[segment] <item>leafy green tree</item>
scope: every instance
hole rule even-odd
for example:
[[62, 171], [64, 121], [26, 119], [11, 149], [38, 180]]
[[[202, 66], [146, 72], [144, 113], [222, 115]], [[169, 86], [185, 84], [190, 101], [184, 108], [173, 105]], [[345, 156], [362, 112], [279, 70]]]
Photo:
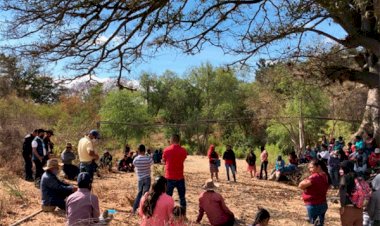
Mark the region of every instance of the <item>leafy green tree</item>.
[[140, 138], [149, 132], [149, 128], [145, 128], [140, 124], [149, 123], [151, 119], [147, 111], [147, 106], [144, 99], [139, 92], [131, 92], [127, 90], [123, 90], [119, 91], [113, 91], [108, 94], [105, 98], [104, 104], [101, 106], [100, 113], [101, 120], [105, 122], [102, 126], [102, 131], [108, 136], [114, 137], [121, 141], [132, 138]]

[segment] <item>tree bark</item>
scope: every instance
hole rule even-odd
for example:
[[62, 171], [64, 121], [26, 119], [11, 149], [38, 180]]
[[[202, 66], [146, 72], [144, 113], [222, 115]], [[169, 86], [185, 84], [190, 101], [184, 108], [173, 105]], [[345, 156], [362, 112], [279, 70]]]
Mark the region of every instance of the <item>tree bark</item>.
[[[373, 89], [369, 89], [367, 99], [366, 106], [361, 125], [355, 135], [362, 135], [366, 133], [373, 133], [373, 134], [377, 141], [378, 143], [380, 140], [380, 113], [379, 109], [380, 105], [380, 93], [379, 88], [371, 88]], [[380, 77], [380, 62], [379, 60], [376, 64], [369, 68], [370, 72], [378, 74]], [[380, 83], [380, 79], [376, 82]]]

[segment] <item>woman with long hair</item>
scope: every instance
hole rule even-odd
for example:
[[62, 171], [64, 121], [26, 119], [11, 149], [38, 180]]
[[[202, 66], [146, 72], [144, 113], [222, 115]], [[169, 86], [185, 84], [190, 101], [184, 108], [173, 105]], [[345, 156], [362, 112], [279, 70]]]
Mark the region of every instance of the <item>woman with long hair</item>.
[[300, 182], [299, 188], [303, 190], [302, 198], [303, 198], [307, 211], [310, 223], [320, 226], [324, 225], [325, 214], [328, 208], [327, 203], [326, 197], [328, 189], [331, 183], [331, 180], [328, 173], [328, 170], [325, 164], [322, 160], [313, 159], [309, 164], [308, 167], [311, 175], [307, 178]]
[[158, 176], [155, 180], [150, 191], [146, 193], [140, 201], [139, 214], [142, 217], [141, 226], [148, 226], [152, 225], [159, 226], [164, 226], [169, 224], [171, 220], [174, 206], [174, 201], [172, 197], [166, 194], [166, 188], [167, 180], [162, 176]]
[[214, 176], [214, 174], [217, 181], [219, 180], [218, 177], [218, 166], [219, 168], [218, 162], [220, 163], [219, 157], [216, 151], [215, 152], [215, 147], [214, 145], [210, 145], [207, 155], [209, 159], [210, 170], [211, 178], [212, 180]]

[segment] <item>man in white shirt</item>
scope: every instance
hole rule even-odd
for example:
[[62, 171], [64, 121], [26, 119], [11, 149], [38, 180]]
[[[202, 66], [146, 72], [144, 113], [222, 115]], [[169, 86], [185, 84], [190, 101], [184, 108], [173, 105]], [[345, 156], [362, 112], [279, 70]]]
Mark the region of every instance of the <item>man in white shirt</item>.
[[32, 148], [32, 159], [35, 165], [35, 176], [36, 186], [39, 187], [39, 182], [41, 177], [44, 172], [43, 167], [48, 159], [50, 157], [49, 156], [44, 144], [43, 139], [45, 133], [45, 129], [38, 129], [37, 133], [39, 134], [34, 138], [34, 139], [31, 144]]

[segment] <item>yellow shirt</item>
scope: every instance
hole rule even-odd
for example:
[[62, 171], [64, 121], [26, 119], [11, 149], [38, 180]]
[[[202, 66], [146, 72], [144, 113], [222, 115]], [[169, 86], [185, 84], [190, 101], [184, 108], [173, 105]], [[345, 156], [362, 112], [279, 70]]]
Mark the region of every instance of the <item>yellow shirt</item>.
[[93, 143], [92, 142], [88, 136], [84, 136], [86, 137], [81, 138], [78, 144], [78, 154], [80, 162], [89, 162], [93, 160], [93, 159], [94, 158], [89, 155], [90, 151], [95, 151], [93, 147]]

